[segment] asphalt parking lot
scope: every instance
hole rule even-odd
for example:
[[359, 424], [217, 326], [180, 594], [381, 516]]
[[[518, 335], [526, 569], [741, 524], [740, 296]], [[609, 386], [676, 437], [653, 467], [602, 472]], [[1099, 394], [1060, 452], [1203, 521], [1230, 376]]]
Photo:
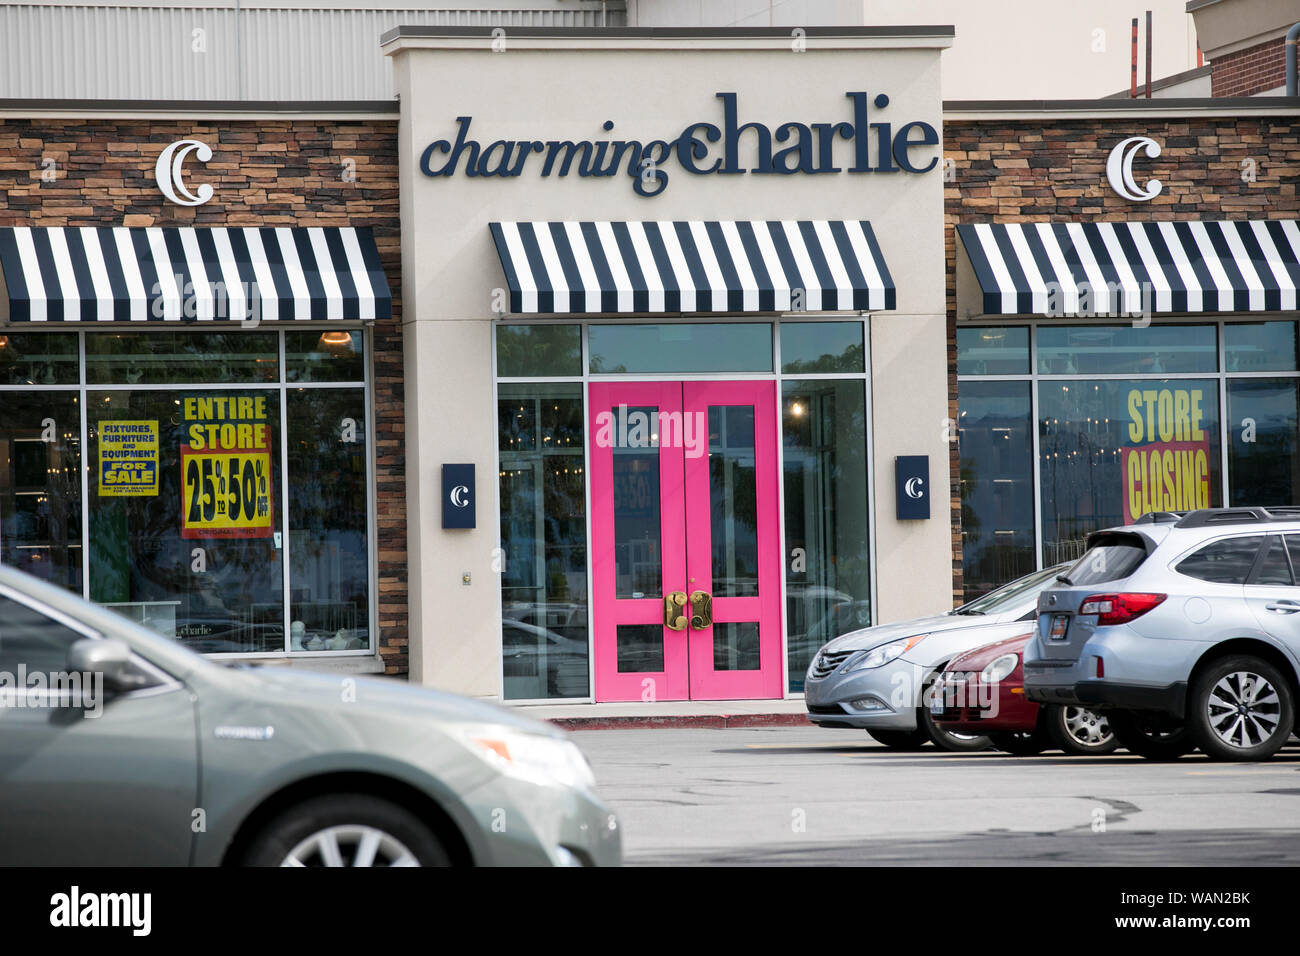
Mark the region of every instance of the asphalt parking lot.
[[754, 729], [659, 729], [586, 731], [573, 734], [594, 767], [601, 795], [621, 815], [627, 863], [634, 865], [1076, 865], [1293, 865], [1300, 860], [1300, 742], [1295, 739], [1270, 762], [1257, 764], [1213, 763], [1198, 754], [1172, 763], [1158, 764], [1122, 752], [1085, 759], [1052, 753], [1021, 759], [993, 751], [953, 755], [929, 747], [914, 753], [890, 752], [860, 732], [795, 726]]

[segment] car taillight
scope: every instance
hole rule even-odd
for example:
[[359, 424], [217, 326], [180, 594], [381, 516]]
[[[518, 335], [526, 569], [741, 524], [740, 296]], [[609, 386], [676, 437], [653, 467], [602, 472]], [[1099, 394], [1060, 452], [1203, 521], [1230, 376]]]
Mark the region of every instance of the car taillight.
[[1084, 600], [1079, 609], [1079, 615], [1098, 615], [1098, 625], [1103, 626], [1127, 623], [1146, 613], [1166, 600], [1167, 594], [1151, 593], [1133, 593], [1102, 594], [1091, 595]]

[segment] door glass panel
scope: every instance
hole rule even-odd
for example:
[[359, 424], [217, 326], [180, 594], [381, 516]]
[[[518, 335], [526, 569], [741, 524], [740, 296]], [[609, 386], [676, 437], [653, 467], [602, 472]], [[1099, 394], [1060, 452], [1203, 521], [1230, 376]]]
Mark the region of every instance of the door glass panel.
[[711, 406], [708, 410], [710, 497], [712, 592], [714, 597], [752, 596], [758, 593], [757, 517], [755, 473], [755, 433], [754, 408], [750, 406]]
[[6, 392], [0, 400], [0, 561], [79, 593], [82, 585], [80, 443], [80, 410], [76, 393], [52, 391]]
[[658, 441], [658, 408], [653, 406], [620, 407], [614, 411], [614, 427], [611, 433], [614, 494], [614, 526], [616, 569], [616, 593], [619, 598], [661, 597], [662, 559], [661, 549], [660, 480]]
[[499, 480], [502, 565], [501, 574], [503, 627], [504, 697], [511, 700], [580, 697], [588, 696], [588, 668], [585, 483], [583, 441], [583, 405], [581, 384], [500, 384], [498, 409], [500, 468]]
[[716, 671], [737, 671], [760, 670], [759, 626], [757, 622], [738, 622], [736, 623], [715, 623], [713, 627], [713, 666]]
[[639, 672], [657, 673], [664, 671], [663, 629], [659, 624], [651, 625], [617, 625], [616, 630], [617, 656], [617, 669], [620, 673]]

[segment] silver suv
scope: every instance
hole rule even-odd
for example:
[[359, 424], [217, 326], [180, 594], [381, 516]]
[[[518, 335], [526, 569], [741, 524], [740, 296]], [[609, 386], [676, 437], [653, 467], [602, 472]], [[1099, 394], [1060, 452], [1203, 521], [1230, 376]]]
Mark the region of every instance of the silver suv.
[[1023, 656], [1026, 696], [1041, 703], [1070, 703], [1105, 710], [1117, 738], [1127, 749], [1153, 759], [1173, 759], [1198, 747], [1213, 759], [1259, 761], [1278, 751], [1294, 730], [1300, 656], [1300, 508], [1245, 507], [1147, 515], [1132, 525], [1097, 531], [1088, 538], [1086, 553], [1039, 596], [1037, 629]]

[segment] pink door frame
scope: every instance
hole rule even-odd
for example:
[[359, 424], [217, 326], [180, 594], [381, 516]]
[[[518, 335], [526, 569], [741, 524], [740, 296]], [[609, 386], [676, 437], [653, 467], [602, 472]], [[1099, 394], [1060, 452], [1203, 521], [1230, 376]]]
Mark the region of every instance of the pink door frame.
[[[783, 696], [783, 667], [780, 576], [776, 382], [768, 381], [652, 382], [602, 382], [589, 385], [589, 419], [595, 696], [597, 701], [776, 698]], [[707, 428], [701, 428], [704, 454], [688, 454], [685, 441], [659, 442], [660, 515], [662, 592], [640, 598], [616, 597], [613, 465], [613, 443], [600, 438], [619, 406], [652, 407], [682, 423], [687, 415], [707, 416], [709, 406], [737, 405], [754, 407], [758, 583], [759, 596], [714, 598], [713, 618], [716, 623], [757, 622], [761, 668], [756, 671], [718, 671], [713, 668], [713, 627], [675, 631], [663, 627], [664, 596], [672, 591], [712, 591], [711, 498]], [[658, 624], [662, 628], [664, 658], [661, 672], [618, 672], [616, 632], [619, 624]]]

